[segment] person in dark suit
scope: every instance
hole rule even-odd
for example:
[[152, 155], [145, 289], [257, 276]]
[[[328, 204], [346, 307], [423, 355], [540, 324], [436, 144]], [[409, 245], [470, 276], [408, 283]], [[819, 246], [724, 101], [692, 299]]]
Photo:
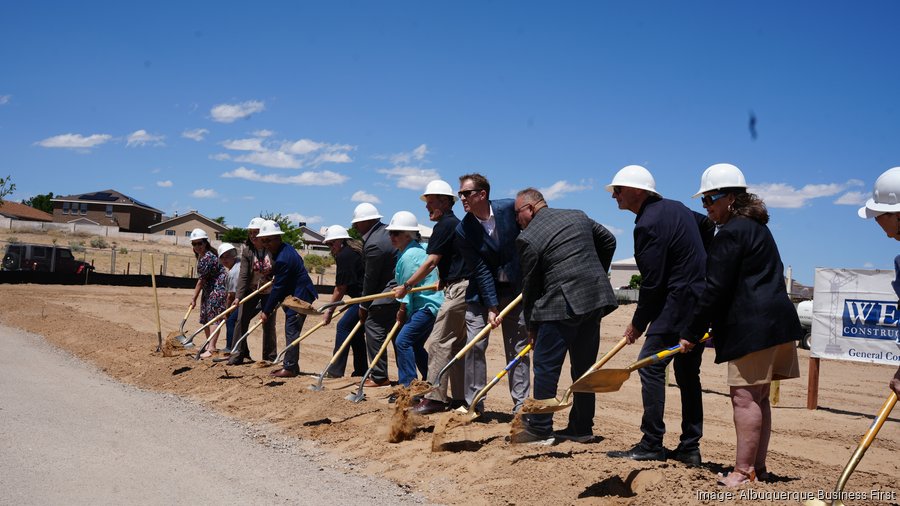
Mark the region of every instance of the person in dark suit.
[[[263, 284], [271, 280], [272, 258], [257, 236], [260, 228], [266, 220], [260, 217], [254, 217], [247, 226], [248, 237], [241, 254], [241, 264], [236, 295], [234, 303], [236, 305]], [[252, 319], [260, 312], [271, 288], [240, 305], [238, 311], [238, 321], [235, 327], [235, 335], [239, 337], [251, 326]], [[262, 352], [262, 360], [273, 361], [277, 357], [276, 318], [268, 319], [263, 327]], [[243, 339], [236, 350], [232, 349], [227, 365], [235, 366], [248, 362], [252, 362], [247, 341]]]
[[[364, 296], [391, 291], [396, 285], [394, 278], [395, 268], [399, 252], [393, 247], [384, 223], [379, 220], [383, 217], [373, 205], [369, 203], [361, 203], [355, 208], [352, 222], [353, 226], [363, 237], [364, 272], [362, 294]], [[358, 312], [360, 321], [364, 321], [365, 338], [369, 360], [374, 359], [393, 325], [400, 305], [394, 298], [388, 297], [373, 301], [361, 303]], [[387, 354], [385, 353], [374, 366], [372, 373], [365, 383], [365, 387], [383, 387], [391, 385], [387, 373]]]
[[[263, 307], [260, 317], [264, 325], [267, 320], [274, 317], [273, 313], [280, 302], [290, 295], [311, 303], [317, 298], [317, 293], [300, 256], [294, 247], [281, 241], [283, 232], [275, 221], [267, 220], [261, 227], [258, 236], [262, 244], [274, 258], [272, 290]], [[282, 369], [271, 372], [272, 377], [289, 378], [299, 375], [299, 344], [285, 352]], [[286, 344], [290, 344], [299, 336], [306, 317], [287, 307], [283, 307], [285, 315], [285, 336]]]
[[681, 333], [682, 344], [689, 349], [711, 327], [716, 353], [715, 363], [728, 362], [728, 376], [737, 440], [736, 462], [733, 471], [719, 480], [720, 485], [733, 487], [767, 477], [766, 459], [771, 427], [769, 394], [771, 381], [800, 377], [795, 341], [804, 335], [797, 313], [787, 294], [783, 266], [774, 238], [766, 225], [769, 215], [762, 200], [748, 192], [744, 174], [731, 164], [717, 164], [708, 168], [701, 178], [701, 188], [695, 196], [703, 195], [702, 201], [708, 215], [719, 227], [708, 254], [705, 287], [694, 309], [691, 322]]
[[[615, 236], [581, 211], [549, 208], [540, 192], [532, 187], [518, 192], [515, 202], [517, 220], [522, 230], [516, 242], [523, 274], [523, 309], [530, 339], [534, 342], [534, 399], [555, 398], [562, 366], [568, 351], [572, 380], [577, 379], [595, 362], [599, 347], [600, 319], [618, 307], [607, 273], [616, 247]], [[511, 437], [513, 443], [552, 443], [553, 437], [587, 443], [593, 439], [592, 427], [595, 410], [595, 393], [576, 393], [566, 429], [552, 433], [552, 414], [529, 415], [525, 418], [526, 430]]]
[[[620, 170], [606, 188], [617, 202], [619, 208], [635, 213], [634, 243], [635, 259], [642, 278], [637, 306], [624, 335], [628, 345], [647, 333], [639, 355], [640, 360], [679, 343], [679, 333], [689, 322], [696, 301], [703, 289], [706, 259], [704, 237], [711, 241], [715, 225], [704, 216], [690, 210], [680, 202], [662, 198], [657, 192], [652, 174], [645, 167], [630, 165]], [[703, 347], [699, 347], [688, 353], [683, 353], [640, 369], [643, 414], [640, 428], [643, 435], [639, 443], [629, 450], [608, 452], [608, 456], [638, 460], [664, 460], [670, 458], [695, 466], [701, 463], [699, 445], [703, 429], [703, 411], [700, 375]], [[663, 444], [666, 427], [664, 422], [665, 400], [665, 369], [673, 362], [675, 378], [680, 390], [682, 417], [680, 443], [674, 451], [667, 452]]]
[[[507, 363], [527, 346], [528, 338], [520, 305], [501, 319], [498, 314], [521, 292], [521, 272], [515, 243], [520, 231], [515, 218], [514, 199], [490, 200], [490, 184], [484, 176], [475, 173], [461, 176], [458, 195], [467, 213], [457, 226], [456, 232], [460, 239], [460, 251], [471, 274], [466, 293], [467, 308], [466, 313], [467, 342], [469, 342], [488, 324], [495, 328], [501, 325]], [[488, 345], [487, 337], [473, 347], [465, 357], [466, 402], [470, 404], [479, 391], [486, 385], [487, 375], [485, 352]], [[528, 396], [530, 387], [530, 361], [526, 355], [509, 374], [509, 386], [515, 412], [519, 410]], [[483, 405], [473, 407], [479, 412], [483, 411]]]

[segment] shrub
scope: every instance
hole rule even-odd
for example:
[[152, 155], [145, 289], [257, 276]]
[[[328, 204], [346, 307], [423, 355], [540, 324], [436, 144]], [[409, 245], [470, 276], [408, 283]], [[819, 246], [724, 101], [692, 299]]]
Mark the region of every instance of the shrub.
[[92, 246], [90, 247], [103, 249], [108, 247], [108, 243], [101, 237], [95, 237], [90, 240], [90, 245]]
[[74, 252], [83, 252], [85, 248], [84, 245], [84, 241], [70, 241], [69, 244], [70, 249]]
[[20, 241], [17, 236], [10, 236], [7, 241], [11, 244], [15, 244], [20, 243]]
[[124, 247], [120, 247], [118, 251], [119, 254], [128, 254], [128, 249]]

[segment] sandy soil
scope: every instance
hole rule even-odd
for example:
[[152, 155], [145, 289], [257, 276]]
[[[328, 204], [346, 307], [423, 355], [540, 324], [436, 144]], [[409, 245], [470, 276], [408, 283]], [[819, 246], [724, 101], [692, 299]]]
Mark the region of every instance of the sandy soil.
[[[325, 391], [316, 392], [306, 389], [331, 356], [334, 327], [326, 327], [302, 343], [300, 365], [304, 375], [294, 379], [274, 380], [267, 375], [270, 369], [256, 365], [229, 367], [207, 361], [195, 362], [183, 350], [168, 358], [156, 353], [156, 327], [151, 288], [75, 287], [1, 285], [1, 322], [46, 336], [49, 341], [94, 364], [116, 379], [144, 388], [188, 397], [241, 420], [271, 423], [294, 437], [316, 440], [339, 456], [354, 462], [357, 472], [385, 477], [424, 494], [432, 501], [451, 504], [543, 503], [580, 504], [714, 503], [716, 494], [715, 473], [729, 468], [735, 452], [732, 413], [724, 380], [725, 366], [715, 365], [710, 351], [703, 364], [705, 435], [701, 445], [705, 466], [692, 469], [677, 463], [623, 461], [606, 457], [605, 451], [628, 448], [640, 438], [640, 382], [635, 376], [618, 392], [599, 395], [595, 432], [599, 440], [591, 444], [562, 443], [551, 447], [512, 446], [504, 441], [513, 418], [505, 380], [487, 398], [485, 418], [444, 434], [446, 451], [431, 452], [435, 417], [419, 419], [411, 440], [388, 443], [394, 410], [386, 399], [390, 389], [368, 390], [368, 401], [354, 404], [343, 398], [357, 387], [350, 379], [325, 380]], [[807, 352], [800, 350], [802, 379], [781, 383], [780, 404], [773, 410], [774, 428], [768, 464], [775, 480], [753, 486], [755, 493], [813, 493], [830, 490], [888, 392], [887, 383], [893, 372], [892, 367], [838, 362], [822, 362], [818, 411], [805, 410]], [[883, 504], [900, 502], [896, 478], [900, 473], [900, 416], [894, 413], [851, 478], [846, 490], [867, 494], [869, 498], [852, 504]], [[190, 296], [189, 290], [160, 290], [163, 335], [177, 329]], [[608, 350], [621, 335], [634, 307], [624, 306], [604, 320], [602, 350]], [[679, 421], [679, 390], [668, 388], [666, 446], [677, 445]], [[627, 347], [605, 367], [624, 367], [636, 358], [638, 347]], [[488, 370], [499, 371], [505, 365], [495, 342]], [[757, 502], [737, 490], [734, 496], [717, 496], [737, 503]], [[251, 352], [258, 358], [260, 343], [258, 335], [250, 337]], [[557, 428], [563, 426], [567, 412], [557, 413]], [[305, 327], [310, 328], [318, 318], [308, 318]], [[882, 490], [882, 496], [873, 497], [871, 490]], [[187, 328], [197, 327], [195, 315]], [[391, 356], [391, 375], [397, 377]]]

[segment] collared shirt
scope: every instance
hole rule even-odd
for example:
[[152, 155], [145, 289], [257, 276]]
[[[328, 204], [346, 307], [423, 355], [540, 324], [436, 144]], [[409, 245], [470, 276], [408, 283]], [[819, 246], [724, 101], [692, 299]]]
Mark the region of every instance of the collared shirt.
[[226, 280], [226, 293], [236, 293], [237, 289], [238, 280], [240, 272], [241, 264], [239, 257], [235, 262], [233, 266], [228, 272]]
[[489, 216], [486, 220], [482, 220], [476, 216], [475, 217], [481, 224], [488, 236], [489, 236], [496, 241], [498, 239], [496, 231], [496, 222], [492, 206], [489, 205]]
[[[402, 283], [415, 273], [428, 256], [425, 250], [417, 241], [410, 241], [397, 260], [395, 271], [395, 278], [398, 284]], [[397, 301], [407, 304], [407, 316], [411, 316], [420, 309], [426, 308], [435, 316], [444, 300], [443, 291], [426, 291], [421, 292], [409, 293]], [[433, 269], [417, 286], [423, 286], [437, 283], [438, 279], [437, 271]]]

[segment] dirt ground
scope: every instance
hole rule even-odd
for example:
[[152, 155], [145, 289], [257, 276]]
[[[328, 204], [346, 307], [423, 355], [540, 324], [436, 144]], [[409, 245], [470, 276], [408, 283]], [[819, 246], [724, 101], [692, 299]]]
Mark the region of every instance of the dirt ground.
[[[607, 458], [606, 451], [628, 448], [640, 439], [640, 383], [636, 375], [618, 392], [598, 395], [594, 430], [598, 440], [592, 444], [563, 443], [549, 447], [513, 446], [503, 440], [510, 430], [511, 406], [505, 379], [488, 396], [484, 419], [446, 432], [447, 451], [431, 452], [435, 417], [421, 420], [412, 440], [388, 443], [393, 407], [386, 399], [390, 389], [370, 389], [367, 402], [355, 404], [344, 399], [359, 383], [346, 379], [326, 380], [324, 392], [307, 389], [330, 358], [335, 328], [327, 326], [302, 343], [300, 359], [302, 377], [273, 381], [269, 368], [254, 365], [231, 367], [206, 361], [197, 362], [180, 349], [172, 358], [156, 353], [156, 326], [151, 289], [91, 286], [0, 285], [0, 322], [46, 336], [49, 341], [94, 364], [114, 378], [150, 390], [169, 392], [195, 399], [239, 420], [272, 422], [290, 436], [317, 441], [337, 455], [352, 461], [357, 472], [385, 477], [417, 491], [436, 502], [450, 504], [648, 504], [736, 502], [797, 502], [798, 495], [830, 491], [886, 396], [893, 367], [828, 361], [821, 364], [819, 410], [806, 410], [806, 376], [808, 352], [800, 350], [802, 379], [782, 382], [779, 405], [773, 409], [773, 430], [768, 466], [774, 480], [727, 493], [715, 485], [716, 472], [727, 470], [733, 461], [735, 446], [731, 409], [724, 378], [726, 366], [714, 364], [712, 350], [706, 353], [702, 370], [706, 430], [701, 446], [705, 466], [693, 469], [677, 463], [637, 462]], [[896, 477], [900, 474], [900, 415], [894, 412], [844, 489], [866, 496], [850, 504], [887, 504], [900, 502]], [[190, 297], [190, 290], [160, 289], [163, 336], [178, 328]], [[618, 340], [634, 308], [624, 305], [603, 321], [601, 352], [609, 349]], [[679, 390], [673, 386], [667, 390], [667, 448], [675, 447], [679, 433]], [[636, 358], [638, 347], [626, 347], [606, 368], [624, 367]], [[498, 339], [491, 345], [489, 371], [499, 371], [504, 365]], [[259, 358], [260, 336], [250, 337], [251, 354]], [[564, 427], [566, 411], [556, 414], [556, 428]], [[392, 378], [397, 376], [392, 353], [389, 360]], [[311, 316], [303, 327], [310, 328], [318, 319]], [[198, 328], [195, 314], [186, 328]], [[570, 384], [565, 374], [560, 387]]]

